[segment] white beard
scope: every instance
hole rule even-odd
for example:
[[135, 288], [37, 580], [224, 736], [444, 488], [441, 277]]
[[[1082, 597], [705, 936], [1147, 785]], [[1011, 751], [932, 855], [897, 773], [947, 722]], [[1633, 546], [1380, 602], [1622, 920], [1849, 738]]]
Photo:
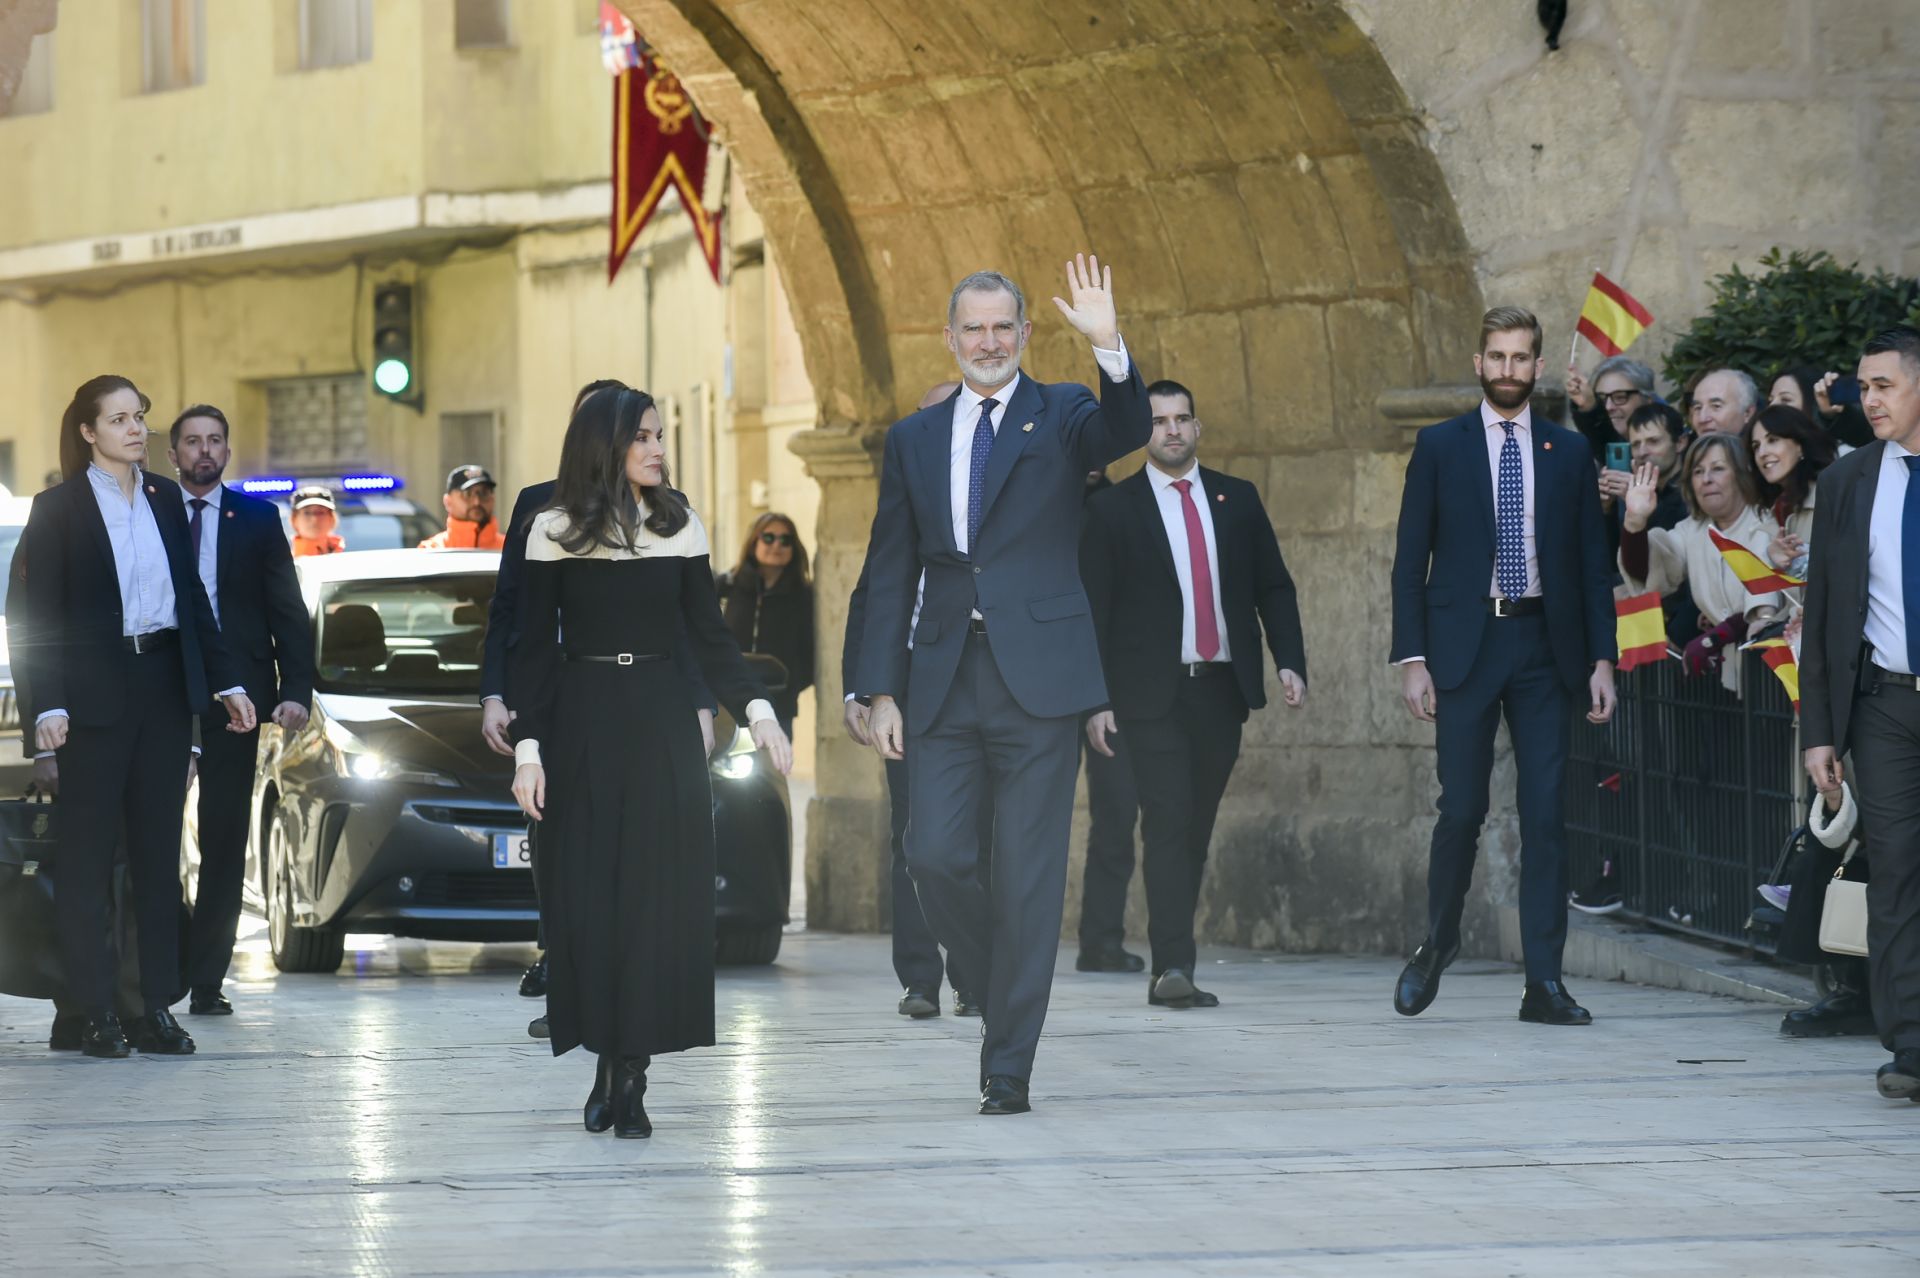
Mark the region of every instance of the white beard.
[[964, 379], [979, 387], [993, 390], [1010, 382], [1019, 371], [1024, 349], [1018, 349], [1005, 359], [997, 371], [989, 373], [956, 354], [956, 364]]

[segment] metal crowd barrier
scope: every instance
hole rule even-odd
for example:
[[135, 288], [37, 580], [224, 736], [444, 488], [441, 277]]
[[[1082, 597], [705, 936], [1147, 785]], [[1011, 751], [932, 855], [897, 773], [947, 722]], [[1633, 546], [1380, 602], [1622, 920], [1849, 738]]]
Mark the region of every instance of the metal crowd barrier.
[[1771, 935], [1749, 928], [1757, 888], [1772, 870], [1784, 841], [1801, 822], [1803, 784], [1794, 707], [1781, 684], [1756, 654], [1744, 652], [1740, 695], [1727, 691], [1716, 675], [1685, 676], [1677, 659], [1635, 669], [1619, 677], [1620, 702], [1612, 723], [1596, 727], [1576, 713], [1567, 771], [1569, 885], [1578, 890], [1593, 881], [1607, 858], [1614, 861], [1624, 902], [1621, 913], [1659, 927], [1771, 954]]

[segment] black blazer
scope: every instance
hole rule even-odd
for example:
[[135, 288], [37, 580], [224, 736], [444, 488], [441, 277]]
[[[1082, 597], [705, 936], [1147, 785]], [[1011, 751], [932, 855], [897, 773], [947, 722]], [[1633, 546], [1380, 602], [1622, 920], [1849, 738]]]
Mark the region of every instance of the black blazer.
[[[1182, 675], [1180, 651], [1185, 609], [1170, 544], [1148, 473], [1144, 470], [1087, 500], [1081, 564], [1113, 710], [1121, 718], [1158, 718], [1172, 711]], [[1213, 522], [1218, 561], [1218, 589], [1235, 678], [1250, 710], [1266, 705], [1261, 629], [1277, 666], [1306, 678], [1306, 659], [1297, 596], [1257, 489], [1249, 482], [1201, 466], [1199, 472]]]
[[1863, 665], [1868, 661], [1863, 628], [1867, 614], [1871, 516], [1886, 444], [1878, 439], [1833, 462], [1820, 476], [1814, 514], [1799, 666], [1801, 743], [1803, 748], [1827, 746], [1844, 756], [1850, 744], [1851, 712]]
[[[534, 516], [551, 504], [556, 485], [551, 479], [520, 490], [505, 532], [494, 596], [491, 601], [482, 658], [480, 700], [498, 696], [511, 708], [507, 695], [509, 654], [519, 639], [517, 606], [525, 573], [527, 539]], [[693, 656], [683, 623], [677, 632], [673, 658], [682, 677], [688, 682], [694, 705], [716, 712], [716, 703]]]
[[795, 716], [799, 694], [813, 685], [815, 678], [815, 646], [814, 587], [795, 571], [783, 573], [771, 590], [761, 591], [758, 573], [749, 567], [748, 571], [728, 573], [717, 582], [724, 619], [742, 652], [768, 655], [780, 661], [788, 673], [785, 688], [769, 695], [778, 715], [790, 721]]
[[299, 588], [288, 539], [276, 508], [270, 503], [223, 487], [215, 547], [220, 633], [241, 674], [241, 681], [263, 720], [280, 701], [311, 708], [314, 674], [312, 624]]
[[[1392, 662], [1424, 656], [1436, 689], [1460, 687], [1471, 670], [1488, 617], [1487, 600], [1494, 572], [1495, 536], [1493, 482], [1479, 405], [1467, 414], [1419, 431], [1406, 474], [1392, 575]], [[1532, 418], [1536, 538], [1546, 622], [1556, 666], [1569, 693], [1583, 697], [1594, 662], [1617, 659], [1616, 624], [1610, 582], [1611, 570], [1591, 451], [1586, 438], [1535, 413]]]
[[[86, 474], [38, 494], [22, 537], [34, 715], [63, 707], [75, 725], [104, 726], [118, 721], [135, 692], [125, 673], [121, 596], [109, 535]], [[189, 700], [183, 709], [195, 713], [211, 707], [215, 691], [245, 684], [220, 634], [194, 564], [180, 488], [170, 480], [142, 471], [138, 478], [163, 540], [180, 629], [177, 647]]]

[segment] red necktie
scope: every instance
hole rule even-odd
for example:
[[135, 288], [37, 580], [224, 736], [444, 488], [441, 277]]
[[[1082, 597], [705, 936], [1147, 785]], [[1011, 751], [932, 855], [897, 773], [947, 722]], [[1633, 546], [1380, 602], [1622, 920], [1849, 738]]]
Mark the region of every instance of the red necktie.
[[1203, 525], [1190, 493], [1191, 480], [1179, 479], [1171, 485], [1180, 492], [1186, 530], [1194, 603], [1194, 631], [1196, 652], [1203, 661], [1211, 661], [1219, 652], [1219, 639], [1214, 606], [1214, 593]]

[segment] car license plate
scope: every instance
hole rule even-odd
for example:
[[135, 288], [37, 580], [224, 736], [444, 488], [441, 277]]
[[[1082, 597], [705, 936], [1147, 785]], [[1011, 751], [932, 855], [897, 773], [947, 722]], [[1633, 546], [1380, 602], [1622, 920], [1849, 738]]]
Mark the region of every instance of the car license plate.
[[527, 833], [494, 833], [492, 851], [492, 865], [495, 870], [531, 869], [530, 838]]

